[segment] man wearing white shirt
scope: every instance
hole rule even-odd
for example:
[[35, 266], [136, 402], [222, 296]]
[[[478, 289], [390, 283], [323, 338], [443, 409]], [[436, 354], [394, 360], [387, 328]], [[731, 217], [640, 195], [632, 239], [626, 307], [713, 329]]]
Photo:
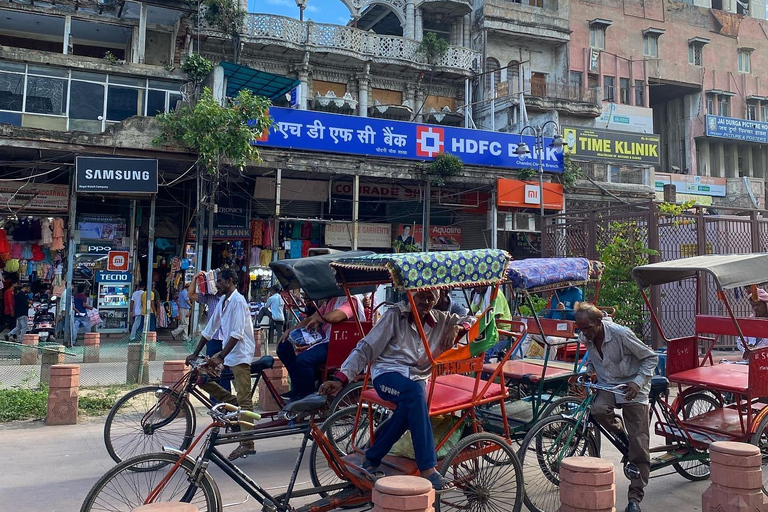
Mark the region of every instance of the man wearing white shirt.
[[133, 324], [131, 329], [130, 338], [132, 341], [137, 339], [137, 336], [143, 322], [142, 297], [144, 292], [145, 284], [140, 282], [131, 297], [131, 315]]
[[[200, 387], [210, 393], [216, 401], [237, 404], [243, 410], [252, 411], [250, 362], [252, 362], [255, 349], [255, 342], [248, 303], [235, 286], [238, 281], [236, 273], [230, 269], [223, 269], [218, 274], [216, 286], [223, 297], [209, 316], [208, 322], [201, 334], [201, 338], [194, 352], [187, 357], [187, 363], [197, 358], [205, 345], [221, 327], [222, 339], [226, 340], [220, 353], [212, 356], [209, 364], [214, 367], [222, 364], [231, 369], [234, 379], [236, 397], [215, 382], [207, 382]], [[255, 453], [253, 440], [243, 442], [229, 455], [229, 459], [234, 460]]]

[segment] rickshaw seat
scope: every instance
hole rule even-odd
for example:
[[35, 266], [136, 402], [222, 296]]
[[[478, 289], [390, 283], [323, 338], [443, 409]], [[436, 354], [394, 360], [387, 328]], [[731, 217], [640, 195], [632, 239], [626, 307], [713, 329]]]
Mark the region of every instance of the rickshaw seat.
[[651, 386], [649, 396], [651, 398], [655, 397], [657, 398], [661, 395], [667, 393], [669, 388], [669, 381], [666, 377], [660, 376], [653, 376], [651, 379]]
[[[455, 374], [443, 375], [437, 378], [437, 384], [451, 387], [474, 393], [475, 389], [476, 379], [470, 376]], [[500, 383], [492, 383], [487, 390], [483, 395], [481, 399], [485, 400], [503, 396], [504, 390]], [[482, 391], [488, 382], [481, 379], [477, 385], [478, 392]]]
[[[567, 377], [573, 375], [573, 369], [560, 368], [555, 366], [550, 362], [544, 370], [543, 359], [540, 363], [521, 360], [510, 360], [505, 363], [503, 367], [502, 372], [505, 378], [519, 381], [524, 380], [534, 383], [540, 382], [543, 376], [544, 380]], [[483, 365], [483, 371], [487, 373], [493, 373], [497, 368], [499, 363], [491, 363]]]
[[731, 392], [746, 395], [749, 393], [749, 366], [745, 365], [729, 364], [719, 364], [712, 366], [702, 366], [675, 373], [668, 376], [670, 382], [726, 392]]
[[[696, 334], [709, 334], [731, 336], [738, 336], [738, 332], [732, 318], [728, 316], [696, 315], [695, 320]], [[768, 319], [752, 318], [736, 318], [744, 336], [749, 337], [764, 337], [768, 331]]]
[[264, 370], [273, 368], [274, 362], [274, 357], [265, 355], [250, 364], [250, 370], [251, 374], [257, 374], [263, 372]]
[[531, 317], [512, 317], [516, 321], [522, 321], [526, 323], [528, 335], [532, 334], [565, 338], [569, 339], [575, 337], [575, 321], [564, 319], [556, 319], [538, 318], [541, 325], [541, 332], [535, 318]]
[[364, 332], [360, 332], [357, 322], [353, 319], [337, 323], [332, 325], [329, 336], [329, 341], [328, 354], [325, 367], [329, 369], [334, 368], [340, 368], [346, 359], [365, 333], [369, 333], [372, 327], [372, 322], [360, 322]]

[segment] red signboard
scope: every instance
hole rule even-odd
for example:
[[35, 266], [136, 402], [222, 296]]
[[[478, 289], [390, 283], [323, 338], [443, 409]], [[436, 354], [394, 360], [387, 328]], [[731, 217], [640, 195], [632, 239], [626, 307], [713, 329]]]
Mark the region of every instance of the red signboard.
[[[500, 177], [497, 181], [497, 206], [502, 207], [525, 208], [531, 208], [538, 209], [540, 206], [540, 198], [541, 190], [538, 182], [532, 182], [508, 179]], [[544, 183], [544, 209], [560, 211], [564, 209], [564, 193], [563, 186], [558, 183]]]
[[107, 266], [108, 271], [124, 272], [129, 270], [129, 251], [111, 251], [108, 253]]

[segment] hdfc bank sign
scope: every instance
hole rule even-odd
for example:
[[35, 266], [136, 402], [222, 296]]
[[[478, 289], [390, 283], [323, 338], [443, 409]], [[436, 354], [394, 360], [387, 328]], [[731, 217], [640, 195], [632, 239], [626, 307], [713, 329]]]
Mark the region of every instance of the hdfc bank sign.
[[100, 193], [149, 194], [158, 193], [158, 161], [154, 159], [108, 158], [78, 157], [76, 159], [76, 192], [81, 193]]

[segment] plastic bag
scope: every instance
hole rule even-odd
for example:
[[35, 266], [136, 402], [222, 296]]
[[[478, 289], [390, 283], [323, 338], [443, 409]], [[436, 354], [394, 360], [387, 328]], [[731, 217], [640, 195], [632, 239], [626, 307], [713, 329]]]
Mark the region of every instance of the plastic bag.
[[[430, 418], [435, 444], [436, 446], [444, 438], [446, 434], [455, 424], [460, 419], [452, 415], [444, 415]], [[413, 443], [410, 431], [407, 431], [393, 446], [389, 452], [389, 455], [403, 457], [415, 460], [415, 452], [413, 447]], [[438, 459], [445, 457], [450, 450], [458, 443], [462, 435], [462, 428], [457, 428], [443, 446], [438, 450], [437, 455]]]
[[99, 324], [102, 322], [100, 315], [98, 310], [94, 308], [95, 309], [88, 309], [87, 314], [90, 324], [91, 322], [91, 326]]

